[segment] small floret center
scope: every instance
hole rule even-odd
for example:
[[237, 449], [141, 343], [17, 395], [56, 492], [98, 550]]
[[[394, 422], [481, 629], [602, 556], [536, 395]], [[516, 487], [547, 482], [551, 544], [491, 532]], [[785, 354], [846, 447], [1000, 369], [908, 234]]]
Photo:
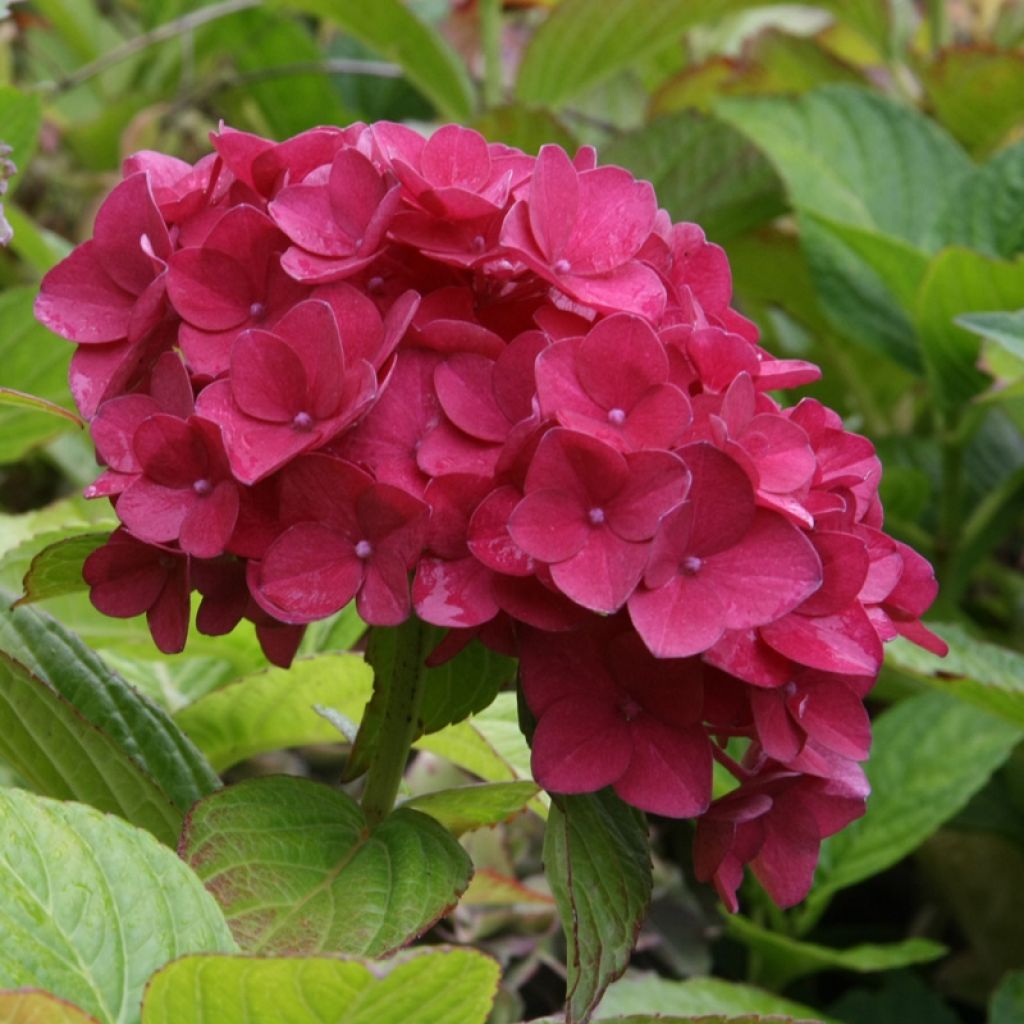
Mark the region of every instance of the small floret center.
[[688, 555], [682, 560], [681, 567], [681, 572], [687, 576], [695, 576], [700, 570], [703, 564], [703, 560], [697, 556], [693, 555]]
[[362, 539], [355, 544], [355, 553], [357, 557], [364, 560], [370, 557], [373, 551], [372, 546], [369, 541]]
[[294, 427], [298, 430], [303, 431], [307, 431], [311, 429], [313, 425], [313, 418], [307, 411], [300, 411], [295, 414], [292, 422]]
[[616, 426], [620, 426], [625, 422], [626, 414], [624, 410], [616, 407], [608, 411], [607, 418], [610, 423]]
[[200, 478], [193, 482], [192, 488], [195, 494], [201, 497], [208, 495], [212, 491], [213, 487], [211, 481], [205, 478]]
[[642, 707], [632, 696], [627, 696], [618, 702], [618, 708], [624, 720], [628, 722], [637, 718], [642, 711]]
[[595, 526], [603, 524], [605, 521], [605, 511], [599, 507], [594, 507], [588, 510], [588, 518], [591, 524]]
[[567, 259], [561, 258], [554, 263], [553, 268], [554, 271], [559, 274], [565, 274], [569, 272], [571, 268], [571, 264]]
[[256, 301], [250, 305], [249, 309], [250, 317], [255, 320], [262, 320], [266, 312], [266, 308], [263, 303]]

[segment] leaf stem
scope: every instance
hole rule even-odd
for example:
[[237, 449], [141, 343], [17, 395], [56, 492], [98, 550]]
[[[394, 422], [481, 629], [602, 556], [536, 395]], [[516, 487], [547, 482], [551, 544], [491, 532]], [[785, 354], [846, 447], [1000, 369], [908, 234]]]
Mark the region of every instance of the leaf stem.
[[[362, 800], [364, 814], [371, 825], [387, 816], [393, 809], [413, 741], [417, 734], [423, 690], [428, 627], [413, 615], [404, 623], [396, 628], [396, 647], [394, 659], [388, 666], [391, 678], [380, 687], [385, 701], [381, 725], [370, 760]], [[380, 626], [371, 630], [370, 645], [374, 640]]]
[[950, 26], [948, 6], [948, 0], [927, 0], [928, 20], [932, 55], [936, 54], [950, 43]]
[[484, 61], [483, 95], [486, 108], [493, 108], [501, 103], [504, 89], [502, 59], [502, 0], [479, 0], [481, 41]]

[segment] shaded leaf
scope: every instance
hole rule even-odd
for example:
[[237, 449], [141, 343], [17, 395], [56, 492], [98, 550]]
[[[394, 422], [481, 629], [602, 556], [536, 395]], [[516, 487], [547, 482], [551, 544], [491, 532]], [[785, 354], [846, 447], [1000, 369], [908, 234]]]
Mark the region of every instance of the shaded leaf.
[[242, 678], [191, 703], [176, 714], [175, 721], [205, 755], [217, 771], [222, 771], [247, 758], [283, 748], [316, 743], [339, 742], [341, 738], [336, 728], [315, 711], [316, 704], [338, 710], [349, 719], [358, 721], [372, 690], [372, 672], [360, 655], [339, 653], [319, 655], [294, 662], [290, 669], [273, 668]]
[[5, 837], [0, 856], [0, 985], [6, 988], [39, 988], [72, 1002], [104, 1024], [127, 1024], [137, 1021], [143, 989], [152, 972], [173, 957], [188, 952], [229, 952], [236, 948], [218, 907], [189, 869], [171, 852], [145, 832], [79, 804], [54, 802], [17, 789], [0, 790], [0, 819]]
[[804, 921], [812, 920], [823, 910], [834, 893], [882, 871], [911, 852], [966, 804], [1011, 753], [1022, 734], [1021, 730], [945, 693], [927, 693], [907, 699], [884, 712], [875, 723], [872, 755], [866, 766], [872, 790], [866, 815], [823, 843], [815, 885], [807, 899]]
[[1012, 312], [974, 313], [962, 315], [955, 320], [957, 324], [984, 338], [992, 340], [1017, 358], [1024, 359], [1024, 309]]
[[470, 126], [481, 133], [489, 140], [517, 147], [528, 153], [536, 154], [542, 145], [550, 143], [559, 145], [571, 153], [577, 148], [578, 143], [573, 135], [554, 113], [543, 108], [533, 108], [521, 105], [507, 105], [489, 109], [471, 121]]
[[451, 835], [431, 817], [401, 808], [370, 829], [360, 807], [345, 793], [299, 778], [277, 777], [251, 780], [231, 786], [197, 804], [187, 818], [179, 849], [187, 864], [191, 865], [220, 904], [239, 944], [248, 952], [337, 952], [376, 956], [388, 954], [423, 932], [453, 905], [468, 884], [472, 869], [469, 858]]
[[96, 1024], [96, 1018], [86, 1014], [75, 1006], [47, 992], [24, 990], [0, 993], [0, 1019], [7, 1024]]
[[932, 962], [948, 953], [947, 947], [925, 939], [915, 938], [888, 944], [861, 944], [842, 950], [799, 940], [767, 929], [740, 915], [730, 915], [725, 919], [728, 932], [757, 952], [759, 967], [759, 977], [774, 989], [783, 989], [798, 978], [827, 970], [844, 970], [859, 973], [870, 973], [901, 968], [914, 964]]
[[960, 1018], [943, 1002], [942, 998], [910, 972], [885, 977], [880, 988], [871, 991], [857, 990], [845, 993], [831, 1008], [847, 1024], [960, 1024]]
[[416, 810], [431, 816], [456, 835], [482, 827], [496, 825], [522, 811], [540, 789], [535, 783], [525, 781], [469, 785], [428, 793], [407, 801], [401, 806]]
[[474, 105], [472, 87], [463, 62], [434, 28], [420, 19], [400, 0], [273, 0], [275, 5], [318, 15], [351, 34], [385, 58], [401, 66], [409, 80], [435, 105], [442, 116], [463, 122], [469, 117]]
[[650, 900], [652, 872], [646, 822], [643, 814], [625, 804], [610, 789], [595, 793], [554, 798], [545, 834], [544, 851], [545, 870], [558, 907], [568, 946], [566, 1024], [588, 1020], [608, 985], [624, 972]]
[[1016, 1024], [1024, 1018], [1024, 970], [1008, 972], [992, 996], [989, 1008], [989, 1024]]
[[676, 220], [698, 222], [713, 241], [723, 240], [767, 221], [785, 209], [779, 179], [764, 157], [737, 131], [717, 119], [690, 112], [657, 119], [638, 131], [621, 136], [601, 150], [601, 160], [627, 167], [635, 176], [652, 181], [660, 203]]
[[493, 868], [476, 868], [469, 886], [460, 901], [460, 906], [488, 906], [501, 905], [505, 906], [527, 904], [554, 908], [555, 899], [546, 893], [537, 891], [515, 878], [503, 874]]
[[[215, 773], [196, 748], [162, 709], [130, 687], [73, 633], [39, 609], [24, 607], [0, 613], [0, 649], [10, 657], [7, 674], [8, 700], [24, 701], [37, 717], [37, 728], [49, 713], [55, 716], [54, 728], [78, 728], [85, 742], [96, 745], [100, 733], [105, 740], [96, 750], [116, 749], [115, 763], [128, 760], [165, 792], [181, 816], [195, 801], [220, 785]], [[46, 730], [36, 738], [27, 728], [21, 730], [21, 756], [33, 763], [34, 769], [52, 773], [60, 760], [65, 784], [76, 787], [73, 756], [55, 744], [46, 743]], [[70, 796], [92, 802], [73, 787], [71, 792], [57, 790], [49, 795]], [[81, 728], [79, 715], [99, 732]]]
[[109, 531], [82, 533], [53, 542], [37, 553], [33, 559], [23, 581], [24, 592], [17, 604], [27, 604], [55, 596], [87, 589], [82, 573], [84, 562], [89, 555], [109, 539]]
[[154, 975], [143, 1005], [142, 1024], [279, 1024], [286, 1019], [289, 1024], [432, 1024], [485, 1024], [498, 985], [498, 964], [475, 950], [441, 948], [418, 952], [379, 978], [363, 963], [327, 958], [251, 958], [216, 956], [187, 956], [168, 965]]
[[659, 1014], [689, 1016], [712, 1015], [769, 1015], [769, 1019], [780, 1014], [784, 1020], [813, 1021], [822, 1024], [837, 1024], [836, 1019], [793, 1001], [752, 986], [711, 978], [692, 978], [685, 981], [673, 981], [651, 974], [633, 973], [609, 987], [595, 1015], [597, 1021], [615, 1020], [616, 1015], [635, 1014]]
[[35, 151], [42, 113], [42, 106], [39, 96], [23, 93], [10, 85], [2, 84], [0, 88], [0, 142], [11, 147], [10, 158], [18, 169], [18, 173], [9, 180], [6, 198], [10, 198], [27, 168]]

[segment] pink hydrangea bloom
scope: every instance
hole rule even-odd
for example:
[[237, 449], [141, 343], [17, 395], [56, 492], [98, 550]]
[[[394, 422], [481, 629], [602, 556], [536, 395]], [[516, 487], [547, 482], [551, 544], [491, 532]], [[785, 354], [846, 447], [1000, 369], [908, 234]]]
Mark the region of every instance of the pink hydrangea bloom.
[[[805, 361], [776, 358], [759, 346], [757, 328], [734, 308], [728, 258], [695, 224], [672, 224], [648, 185], [584, 149], [574, 156], [547, 145], [534, 157], [452, 124], [426, 138], [399, 124], [315, 128], [280, 143], [224, 127], [195, 167], [159, 153], [136, 153], [97, 215], [94, 236], [44, 277], [36, 309], [40, 321], [75, 344], [70, 389], [90, 425], [102, 471], [86, 495], [110, 500], [122, 525], [84, 565], [94, 604], [115, 617], [145, 614], [158, 647], [177, 652], [187, 642], [191, 590], [201, 595], [195, 628], [219, 636], [247, 618], [273, 664], [288, 665], [306, 626], [353, 601], [368, 624], [394, 626], [412, 613], [449, 631], [434, 660], [456, 652], [473, 636], [521, 660], [522, 693], [533, 717], [533, 774], [552, 792], [581, 793], [607, 786], [650, 813], [696, 818], [695, 867], [732, 909], [747, 864], [779, 904], [798, 902], [809, 887], [821, 840], [864, 812], [870, 727], [863, 702], [881, 666], [883, 643], [899, 634], [937, 653], [945, 645], [919, 621], [937, 594], [929, 563], [884, 532], [875, 448], [814, 399], [783, 406], [774, 393], [815, 381], [819, 370]], [[713, 760], [735, 778], [735, 788], [712, 801]]]

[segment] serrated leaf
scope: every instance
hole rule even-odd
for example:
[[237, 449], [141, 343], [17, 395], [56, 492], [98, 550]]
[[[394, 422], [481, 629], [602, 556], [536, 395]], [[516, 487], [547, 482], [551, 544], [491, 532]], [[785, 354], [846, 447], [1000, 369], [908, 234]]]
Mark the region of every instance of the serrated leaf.
[[767, 1015], [769, 1021], [780, 1015], [784, 1021], [793, 1019], [801, 1024], [808, 1021], [818, 1024], [839, 1024], [836, 1020], [806, 1006], [750, 985], [740, 984], [713, 978], [692, 978], [685, 981], [671, 981], [653, 974], [635, 973], [613, 984], [608, 990], [595, 1015], [595, 1021], [612, 1021], [619, 1015], [636, 1014], [659, 1014], [689, 1016], [715, 1015]]
[[113, 650], [107, 649], [99, 652], [106, 663], [132, 686], [173, 716], [178, 711], [237, 677], [237, 668], [228, 657], [193, 656], [182, 654], [167, 656], [136, 657]]
[[886, 711], [875, 722], [872, 755], [866, 766], [872, 790], [866, 815], [823, 843], [816, 880], [807, 901], [805, 921], [815, 919], [836, 892], [880, 872], [905, 857], [962, 808], [1009, 755], [1022, 736], [1022, 730], [946, 693], [926, 693], [907, 699]]
[[422, 812], [432, 817], [456, 835], [479, 828], [499, 824], [523, 810], [540, 788], [533, 782], [506, 782], [462, 786], [421, 795], [405, 802], [402, 806]]
[[980, 347], [980, 338], [956, 324], [958, 316], [981, 310], [1017, 309], [1024, 306], [1024, 260], [1015, 263], [997, 261], [963, 248], [948, 248], [933, 258], [920, 288], [915, 314], [915, 321], [926, 372], [938, 405], [947, 412], [954, 410], [970, 400], [988, 385], [988, 377], [977, 369]]
[[109, 531], [82, 533], [53, 542], [38, 552], [33, 559], [23, 581], [24, 592], [17, 604], [22, 605], [69, 593], [87, 589], [82, 573], [84, 562], [89, 555], [109, 539]]
[[762, 5], [754, 0], [689, 0], [685, 5], [673, 0], [603, 0], [598, 18], [591, 0], [561, 0], [533, 35], [521, 64], [516, 86], [517, 97], [525, 103], [556, 108], [650, 56], [678, 44], [686, 31], [705, 20], [716, 19], [729, 12]]
[[956, 697], [995, 714], [1024, 730], [1024, 655], [1010, 649], [975, 639], [958, 625], [942, 625], [933, 627], [949, 645], [949, 654], [941, 659], [899, 637], [886, 647], [886, 663]]
[[901, 968], [914, 964], [932, 962], [948, 953], [948, 948], [939, 943], [917, 938], [886, 944], [860, 944], [843, 950], [795, 939], [781, 933], [771, 931], [740, 915], [729, 915], [726, 919], [726, 930], [755, 951], [758, 958], [760, 979], [774, 989], [781, 990], [799, 978], [827, 970], [844, 970], [859, 973], [870, 973]]
[[97, 1024], [96, 1018], [85, 1013], [77, 1007], [49, 993], [29, 990], [0, 992], [0, 1019], [6, 1024]]
[[1024, 969], [1007, 973], [992, 996], [989, 1008], [988, 1024], [1018, 1024], [1024, 1017]]
[[290, 669], [272, 668], [240, 679], [195, 701], [175, 714], [175, 721], [205, 755], [218, 772], [252, 756], [288, 747], [317, 743], [338, 742], [342, 739], [335, 727], [315, 711], [316, 704], [332, 708], [358, 722], [372, 689], [372, 671], [360, 655], [339, 653], [319, 655], [294, 662]]
[[152, 972], [173, 957], [189, 952], [230, 952], [236, 948], [218, 907], [189, 869], [171, 852], [143, 831], [83, 805], [52, 801], [18, 789], [0, 790], [0, 823], [5, 839], [0, 851], [0, 988], [41, 988], [73, 1003], [104, 1024], [132, 1024], [137, 1021], [144, 986]]
[[250, 780], [227, 788], [196, 804], [187, 818], [179, 850], [218, 901], [240, 946], [248, 952], [335, 952], [374, 956], [386, 955], [422, 933], [453, 905], [468, 884], [472, 868], [468, 857], [449, 832], [428, 816], [401, 808], [370, 828], [360, 807], [344, 793], [304, 779], [279, 777]]
[[12, 195], [27, 168], [35, 149], [42, 116], [42, 105], [39, 96], [23, 93], [10, 85], [0, 85], [0, 142], [10, 146], [12, 151], [9, 158], [15, 163], [19, 173], [9, 180], [6, 199]]
[[249, 958], [218, 956], [187, 956], [168, 965], [154, 975], [143, 1005], [142, 1024], [306, 1024], [485, 1024], [498, 983], [498, 964], [475, 950], [441, 948], [420, 952], [394, 967], [384, 978], [376, 977], [365, 964], [331, 958]]
[[473, 91], [464, 63], [434, 28], [423, 21], [399, 0], [273, 0], [273, 5], [318, 15], [352, 35], [385, 58], [401, 66], [407, 77], [436, 107], [442, 116], [461, 121], [468, 120], [474, 106]]
[[515, 878], [501, 873], [495, 869], [477, 867], [469, 886], [460, 901], [460, 906], [497, 906], [532, 905], [553, 909], [555, 901], [550, 895], [536, 890]]
[[920, 71], [920, 78], [928, 103], [937, 119], [973, 154], [983, 155], [995, 149], [1024, 119], [1020, 99], [1024, 92], [1024, 55], [1011, 51], [978, 46], [963, 46], [943, 51], [936, 60]]
[[[0, 364], [3, 368], [3, 385], [69, 408], [67, 372], [73, 348], [36, 322], [32, 312], [35, 295], [35, 288], [9, 288], [0, 295]], [[17, 461], [31, 449], [63, 431], [72, 429], [71, 423], [44, 412], [22, 406], [0, 405], [0, 464]]]
[[936, 246], [935, 223], [960, 179], [972, 169], [969, 159], [955, 142], [927, 118], [908, 107], [864, 89], [843, 85], [827, 86], [797, 98], [763, 97], [724, 100], [716, 106], [716, 113], [761, 146], [784, 181], [792, 204], [798, 209], [839, 223], [880, 231], [927, 250]]
[[940, 222], [938, 232], [943, 241], [977, 250], [992, 257], [1010, 259], [1024, 249], [1024, 222], [1018, 213], [1024, 205], [1024, 141], [1004, 150], [965, 177], [951, 195]]
[[544, 851], [545, 871], [559, 910], [568, 947], [566, 1017], [567, 1024], [589, 1020], [607, 986], [624, 972], [651, 896], [652, 872], [646, 821], [643, 814], [625, 804], [610, 789], [595, 793], [554, 798], [545, 834]]
[[[41, 728], [49, 714], [56, 716], [53, 725], [80, 731], [84, 742], [98, 752], [109, 748], [117, 753], [115, 763], [130, 762], [147, 781], [163, 791], [177, 810], [177, 821], [194, 802], [220, 785], [208, 762], [163, 710], [130, 687], [73, 633], [39, 609], [24, 607], [0, 612], [0, 650], [11, 658], [4, 678], [7, 700], [25, 701], [35, 716], [35, 728]], [[55, 796], [71, 796], [89, 803], [93, 802], [77, 785], [73, 755], [46, 743], [46, 731], [37, 737], [26, 727], [18, 728], [21, 765], [72, 788], [49, 792]], [[81, 718], [95, 730], [83, 729]], [[102, 775], [103, 765], [98, 762], [94, 765]], [[102, 734], [106, 742], [100, 744], [96, 735]], [[113, 811], [114, 806], [97, 804]]]
[[735, 129], [712, 117], [690, 112], [657, 119], [636, 132], [621, 136], [601, 150], [601, 161], [626, 166], [635, 176], [652, 181], [660, 203], [677, 220], [698, 222], [713, 241], [723, 240], [763, 223], [783, 211], [785, 206], [778, 177], [766, 159]]

